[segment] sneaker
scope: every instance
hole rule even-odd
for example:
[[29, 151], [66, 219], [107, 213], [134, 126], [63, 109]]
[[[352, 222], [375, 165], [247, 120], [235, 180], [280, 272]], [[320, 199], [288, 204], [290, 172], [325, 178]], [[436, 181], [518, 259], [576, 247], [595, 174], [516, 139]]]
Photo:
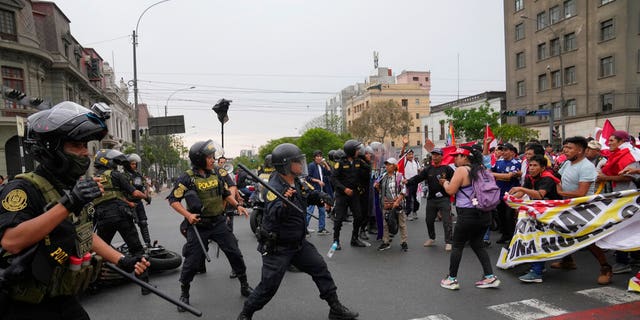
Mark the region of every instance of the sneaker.
[[543, 282], [542, 277], [543, 276], [539, 275], [531, 270], [528, 273], [518, 278], [520, 281], [528, 283], [541, 283]]
[[489, 277], [485, 277], [484, 276], [482, 280], [476, 282], [475, 285], [478, 288], [491, 288], [498, 287], [500, 284], [500, 280], [495, 276], [491, 276]]
[[600, 270], [600, 274], [597, 279], [598, 284], [602, 285], [606, 285], [611, 283], [611, 280], [613, 275], [611, 266], [607, 265], [603, 265]]
[[390, 248], [390, 244], [388, 243], [383, 243], [379, 246], [378, 251], [382, 251], [386, 250]]
[[447, 243], [446, 245], [445, 243], [445, 251], [452, 251], [452, 244]]
[[411, 215], [412, 216], [412, 220], [418, 220], [417, 212], [413, 212]]
[[406, 242], [402, 242], [401, 245], [401, 249], [405, 252], [409, 251], [408, 250], [408, 246]]
[[489, 240], [483, 240], [483, 244], [485, 248], [489, 248], [491, 245], [491, 241]]
[[555, 262], [550, 264], [550, 267], [556, 269], [573, 270], [577, 268], [575, 261], [557, 261]]
[[322, 229], [316, 233], [321, 236], [328, 235], [329, 235], [332, 233], [330, 232], [329, 231], [325, 229]]
[[429, 247], [434, 245], [435, 244], [435, 240], [431, 239], [427, 239], [423, 245], [425, 247]]
[[629, 264], [617, 263], [615, 263], [612, 268], [612, 273], [615, 274], [619, 274], [631, 272], [631, 268]]
[[459, 284], [457, 279], [455, 278], [448, 277], [442, 280], [441, 279], [440, 285], [441, 287], [452, 290], [458, 290], [459, 288]]
[[315, 230], [311, 228], [307, 228], [307, 232], [310, 233], [316, 232], [315, 231]]

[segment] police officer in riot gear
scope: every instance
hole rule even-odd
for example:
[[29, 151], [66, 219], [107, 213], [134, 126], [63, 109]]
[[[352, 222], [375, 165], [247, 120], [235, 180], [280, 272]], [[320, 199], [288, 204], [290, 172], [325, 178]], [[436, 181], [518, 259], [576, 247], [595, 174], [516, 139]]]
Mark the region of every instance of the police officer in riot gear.
[[[205, 243], [209, 240], [215, 241], [226, 256], [241, 285], [240, 291], [242, 296], [248, 297], [253, 290], [247, 282], [246, 269], [242, 254], [233, 235], [226, 225], [224, 211], [224, 201], [238, 210], [239, 214], [248, 216], [246, 209], [239, 205], [224, 183], [224, 178], [229, 175], [225, 170], [214, 166], [215, 156], [222, 156], [222, 148], [211, 140], [195, 142], [189, 150], [189, 157], [192, 163], [192, 169], [188, 170], [179, 177], [173, 189], [167, 198], [172, 208], [184, 217], [191, 226], [186, 229], [187, 242], [184, 251], [185, 258], [180, 276], [181, 290], [180, 300], [185, 303], [189, 303], [190, 284], [205, 259], [205, 253], [198, 239], [198, 234]], [[186, 208], [180, 203], [183, 198], [187, 204]], [[181, 313], [185, 309], [178, 308]]]
[[270, 190], [266, 195], [267, 207], [263, 219], [258, 251], [262, 253], [263, 264], [261, 282], [247, 300], [237, 319], [242, 320], [251, 319], [254, 313], [264, 307], [276, 293], [279, 286], [289, 265], [294, 265], [301, 271], [311, 275], [320, 292], [320, 297], [328, 302], [330, 308], [329, 319], [355, 319], [359, 314], [349, 310], [341, 304], [336, 293], [337, 289], [325, 262], [312, 244], [306, 240], [305, 208], [308, 204], [322, 205], [321, 192], [305, 189], [298, 178], [307, 166], [304, 156], [298, 147], [288, 142], [277, 146], [272, 153], [272, 160], [277, 172], [269, 181], [269, 185], [293, 202], [301, 212], [287, 205]]
[[[348, 207], [353, 215], [353, 227], [351, 239], [351, 245], [355, 247], [363, 247], [367, 246], [359, 239], [359, 231], [366, 221], [362, 214], [360, 195], [364, 193], [364, 188], [369, 182], [369, 166], [361, 159], [360, 155], [364, 154], [364, 147], [361, 142], [354, 140], [347, 140], [343, 147], [345, 157], [338, 160], [334, 165], [334, 171], [332, 175], [332, 183], [334, 188], [335, 202], [334, 213], [335, 211], [334, 226], [334, 241], [340, 242], [340, 232], [343, 222], [346, 219]], [[338, 245], [338, 251], [342, 247]]]
[[[103, 186], [95, 179], [83, 177], [91, 162], [87, 145], [89, 141], [102, 139], [107, 133], [105, 121], [109, 113], [99, 115], [73, 102], [63, 102], [50, 109], [33, 114], [27, 120], [25, 143], [28, 151], [39, 164], [33, 172], [17, 175], [0, 193], [0, 301], [0, 319], [90, 319], [75, 297], [98, 275], [101, 259], [114, 263], [130, 272], [142, 273], [149, 264], [143, 259], [126, 257], [111, 247], [93, 232], [88, 203], [103, 194]], [[87, 258], [88, 265], [77, 264]], [[92, 258], [91, 252], [97, 253]]]
[[[123, 166], [129, 175], [135, 189], [142, 192], [146, 196], [144, 199], [149, 205], [151, 201], [151, 198], [146, 187], [145, 180], [141, 173], [137, 170], [142, 160], [138, 154], [134, 153], [127, 155], [128, 164]], [[135, 206], [135, 215], [137, 224], [140, 230], [140, 233], [147, 248], [151, 247], [151, 240], [148, 225], [146, 212], [143, 203], [141, 199], [133, 199]]]

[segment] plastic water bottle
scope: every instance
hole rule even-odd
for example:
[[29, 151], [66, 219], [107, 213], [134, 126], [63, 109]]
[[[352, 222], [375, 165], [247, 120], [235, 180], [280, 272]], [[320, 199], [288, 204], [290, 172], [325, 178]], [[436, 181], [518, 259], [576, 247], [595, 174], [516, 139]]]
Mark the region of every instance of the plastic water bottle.
[[328, 257], [331, 258], [335, 252], [338, 246], [338, 242], [336, 240], [331, 246], [327, 254]]

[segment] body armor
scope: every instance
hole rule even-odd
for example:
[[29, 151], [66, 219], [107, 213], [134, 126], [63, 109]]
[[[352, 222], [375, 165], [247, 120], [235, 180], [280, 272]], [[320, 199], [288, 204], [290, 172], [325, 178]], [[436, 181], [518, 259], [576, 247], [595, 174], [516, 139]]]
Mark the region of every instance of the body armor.
[[118, 189], [114, 187], [111, 174], [113, 170], [105, 170], [100, 176], [101, 179], [100, 182], [103, 186], [105, 191], [102, 196], [92, 201], [93, 205], [96, 206], [104, 202], [115, 199], [120, 199], [126, 202], [126, 198], [122, 190]]
[[198, 196], [202, 203], [201, 217], [212, 217], [220, 215], [224, 212], [224, 207], [222, 195], [223, 187], [223, 183], [216, 174], [212, 174], [205, 178], [194, 174], [193, 170], [187, 170], [186, 172], [191, 178], [196, 189]]

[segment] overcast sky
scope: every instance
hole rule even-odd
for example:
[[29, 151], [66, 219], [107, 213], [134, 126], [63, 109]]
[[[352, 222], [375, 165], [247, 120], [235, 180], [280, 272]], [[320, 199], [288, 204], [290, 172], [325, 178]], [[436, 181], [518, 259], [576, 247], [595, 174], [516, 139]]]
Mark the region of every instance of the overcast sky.
[[[306, 122], [324, 113], [326, 101], [345, 87], [364, 80], [373, 70], [373, 51], [379, 51], [379, 66], [392, 68], [397, 76], [402, 70], [431, 71], [432, 80], [431, 101], [435, 105], [462, 97], [492, 90], [505, 90], [503, 0], [466, 0], [446, 1], [424, 0], [332, 0], [314, 1], [292, 0], [172, 0], [153, 7], [144, 14], [138, 28], [139, 44], [137, 50], [139, 89], [139, 102], [148, 104], [152, 115], [162, 117], [167, 99], [177, 90], [195, 86], [195, 89], [175, 92], [168, 103], [168, 115], [185, 114], [187, 133], [183, 135], [187, 144], [210, 138], [220, 142], [220, 124], [211, 108], [220, 97], [233, 100], [229, 113], [230, 120], [225, 126], [225, 149], [228, 156], [237, 156], [241, 149], [257, 149], [271, 139], [297, 135]], [[115, 68], [117, 78], [133, 79], [131, 34], [142, 12], [157, 1], [106, 0], [100, 1], [54, 0], [71, 22], [71, 33], [84, 47], [93, 48]]]

